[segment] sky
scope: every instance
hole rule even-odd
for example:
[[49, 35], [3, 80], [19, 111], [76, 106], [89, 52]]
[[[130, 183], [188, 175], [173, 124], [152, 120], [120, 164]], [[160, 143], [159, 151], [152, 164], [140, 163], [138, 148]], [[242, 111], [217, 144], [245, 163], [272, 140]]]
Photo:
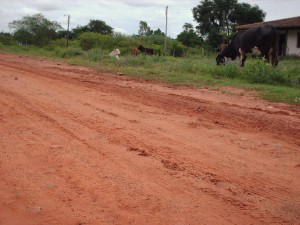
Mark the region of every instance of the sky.
[[[190, 23], [195, 26], [197, 25], [193, 18], [192, 12], [192, 8], [197, 6], [201, 2], [198, 0], [119, 0], [37, 0], [0, 0], [0, 32], [12, 32], [8, 26], [9, 22], [20, 19], [25, 16], [29, 16], [38, 13], [42, 13], [48, 20], [58, 22], [65, 29], [67, 29], [68, 19], [68, 15], [70, 15], [70, 29], [80, 26], [84, 26], [88, 24], [91, 19], [96, 20], [101, 20], [113, 28], [115, 32], [119, 32], [126, 35], [138, 34], [140, 21], [145, 21], [152, 30], [160, 29], [163, 32], [165, 32], [166, 19], [166, 6], [168, 6], [168, 24], [167, 35], [175, 39], [178, 34], [182, 32], [184, 23]], [[300, 0], [239, 0], [240, 3], [244, 2], [248, 3], [252, 6], [256, 5], [266, 13], [265, 21], [267, 21], [300, 16], [300, 9], [299, 11]]]

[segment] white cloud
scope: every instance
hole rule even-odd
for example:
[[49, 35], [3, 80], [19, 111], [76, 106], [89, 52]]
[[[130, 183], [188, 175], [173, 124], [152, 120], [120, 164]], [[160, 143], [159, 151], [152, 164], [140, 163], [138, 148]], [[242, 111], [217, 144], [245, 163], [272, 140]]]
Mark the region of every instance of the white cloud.
[[126, 30], [125, 29], [116, 27], [115, 29], [114, 27], [114, 32], [120, 33], [124, 35], [131, 35], [131, 33]]
[[[96, 19], [104, 21], [116, 31], [127, 34], [138, 34], [139, 21], [146, 21], [152, 30], [161, 29], [164, 33], [165, 29], [165, 7], [169, 5], [168, 16], [168, 35], [174, 38], [182, 31], [182, 26], [186, 23], [196, 24], [193, 20], [191, 9], [199, 4], [199, 0], [133, 0], [67, 0], [63, 1], [59, 0], [1, 0], [0, 15], [0, 31], [9, 31], [8, 27], [8, 23], [14, 20], [20, 19], [24, 16], [31, 15], [35, 13], [42, 13], [48, 19], [52, 21], [56, 21], [62, 25], [66, 30], [67, 26], [67, 17], [63, 15], [71, 15], [70, 25], [71, 29], [79, 25], [82, 26], [87, 25], [90, 19]], [[270, 20], [299, 16], [299, 0], [290, 0], [286, 2], [277, 0], [268, 0], [263, 1], [259, 0], [244, 0], [254, 6], [255, 4], [268, 13], [265, 19]]]

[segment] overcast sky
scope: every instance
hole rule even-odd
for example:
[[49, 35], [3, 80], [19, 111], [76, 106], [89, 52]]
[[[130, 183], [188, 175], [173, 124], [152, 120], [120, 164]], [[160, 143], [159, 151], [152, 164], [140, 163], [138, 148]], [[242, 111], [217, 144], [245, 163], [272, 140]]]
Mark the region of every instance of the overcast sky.
[[[152, 30], [161, 29], [164, 33], [165, 29], [165, 9], [168, 4], [168, 36], [175, 38], [182, 30], [183, 23], [192, 23], [195, 27], [196, 23], [193, 20], [191, 9], [199, 4], [200, 0], [107, 0], [17, 0], [0, 0], [0, 32], [9, 32], [8, 23], [14, 20], [20, 19], [24, 16], [32, 15], [38, 13], [42, 13], [48, 20], [57, 22], [61, 24], [63, 28], [67, 29], [67, 15], [70, 15], [70, 29], [80, 26], [87, 25], [91, 19], [101, 20], [106, 22], [106, 24], [114, 28], [114, 31], [129, 35], [138, 34], [139, 24], [140, 21], [145, 21]], [[247, 2], [253, 6], [257, 5], [266, 12], [266, 16], [265, 21], [294, 17], [300, 15], [300, 0], [239, 0], [239, 2]]]

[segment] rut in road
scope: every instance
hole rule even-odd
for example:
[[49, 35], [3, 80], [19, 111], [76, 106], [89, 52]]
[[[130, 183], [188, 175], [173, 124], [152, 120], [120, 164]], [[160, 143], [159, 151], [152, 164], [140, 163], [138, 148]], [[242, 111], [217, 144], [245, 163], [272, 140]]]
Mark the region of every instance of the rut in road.
[[116, 75], [99, 73], [89, 69], [41, 59], [35, 59], [2, 54], [0, 62], [0, 130], [1, 150], [0, 172], [4, 175], [0, 185], [6, 194], [1, 196], [0, 217], [0, 223], [13, 224], [25, 218], [28, 224], [45, 223], [60, 224], [200, 224], [248, 224], [291, 224], [300, 222], [300, 203], [299, 158], [299, 126], [300, 114], [299, 107], [265, 102], [250, 94], [236, 95], [225, 95], [214, 91], [184, 87], [174, 87]]

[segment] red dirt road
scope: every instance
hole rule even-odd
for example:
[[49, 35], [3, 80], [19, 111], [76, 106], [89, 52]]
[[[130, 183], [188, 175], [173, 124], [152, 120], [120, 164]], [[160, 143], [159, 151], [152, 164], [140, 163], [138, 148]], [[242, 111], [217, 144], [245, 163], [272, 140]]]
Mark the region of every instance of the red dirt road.
[[198, 90], [186, 87], [174, 87], [111, 74], [98, 73], [90, 69], [42, 59], [0, 54], [0, 225], [56, 225], [149, 224], [153, 225], [244, 224], [300, 224], [300, 107], [266, 102], [245, 91], [228, 89], [229, 94], [203, 89]]

